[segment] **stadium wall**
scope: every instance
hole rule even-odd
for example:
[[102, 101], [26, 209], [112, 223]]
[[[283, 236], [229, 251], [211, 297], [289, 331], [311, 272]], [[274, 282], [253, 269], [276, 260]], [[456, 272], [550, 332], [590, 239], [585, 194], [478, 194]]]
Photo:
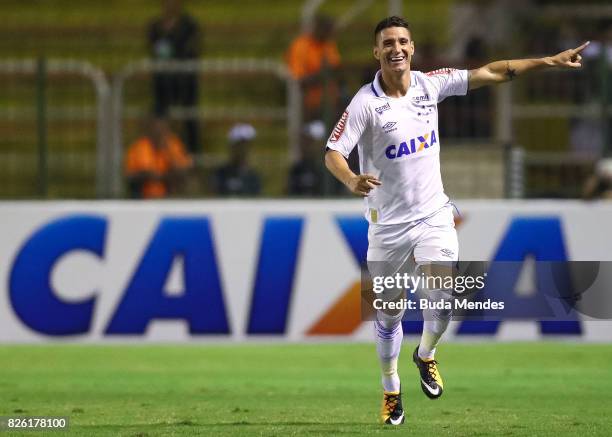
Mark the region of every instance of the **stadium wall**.
[[[367, 229], [360, 200], [290, 201], [233, 201], [89, 202], [0, 202], [0, 342], [165, 342], [270, 340], [275, 341], [370, 340], [371, 324], [360, 322], [359, 264], [367, 248]], [[456, 217], [462, 260], [493, 260], [503, 245], [540, 258], [599, 261], [612, 261], [612, 204], [569, 201], [459, 201], [456, 205], [461, 214]], [[578, 320], [568, 329], [565, 325], [543, 327], [539, 322], [506, 322], [468, 328], [455, 321], [448, 339], [471, 339], [532, 340], [560, 337], [591, 341], [612, 341], [612, 322]], [[406, 326], [407, 334], [416, 334], [418, 326]]]

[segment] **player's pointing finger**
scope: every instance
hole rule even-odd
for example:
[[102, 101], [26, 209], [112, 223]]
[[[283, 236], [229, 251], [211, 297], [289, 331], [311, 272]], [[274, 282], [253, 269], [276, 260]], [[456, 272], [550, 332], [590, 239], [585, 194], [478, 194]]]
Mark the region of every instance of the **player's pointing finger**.
[[573, 48], [573, 53], [578, 53], [580, 52], [590, 44], [590, 41], [587, 41], [578, 47], [574, 49]]

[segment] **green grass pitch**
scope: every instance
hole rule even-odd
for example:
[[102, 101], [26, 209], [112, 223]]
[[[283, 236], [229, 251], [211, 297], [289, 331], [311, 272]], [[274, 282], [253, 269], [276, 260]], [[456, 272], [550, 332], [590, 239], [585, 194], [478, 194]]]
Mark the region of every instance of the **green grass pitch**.
[[[390, 435], [397, 432], [417, 436], [433, 435], [466, 436], [610, 435], [612, 431], [612, 346], [607, 344], [551, 343], [447, 343], [439, 348], [438, 355], [445, 384], [445, 396], [435, 401], [427, 399], [420, 390], [416, 369], [410, 361], [414, 343], [406, 341], [400, 365], [407, 421], [403, 426], [392, 428], [376, 424], [381, 397], [378, 367], [373, 344], [359, 344], [135, 345], [94, 346], [72, 345], [0, 346], [0, 416], [56, 415], [69, 417], [70, 427], [66, 435], [100, 436], [215, 435], [245, 436], [332, 435]], [[23, 432], [22, 435], [63, 435], [59, 432]]]

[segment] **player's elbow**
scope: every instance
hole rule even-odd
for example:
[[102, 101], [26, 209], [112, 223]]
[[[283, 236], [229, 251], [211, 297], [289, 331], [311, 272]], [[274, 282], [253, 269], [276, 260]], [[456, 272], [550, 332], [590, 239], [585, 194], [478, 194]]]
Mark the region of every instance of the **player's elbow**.
[[338, 166], [337, 164], [339, 159], [344, 159], [344, 157], [338, 152], [334, 150], [327, 148], [325, 153], [324, 160], [325, 165], [328, 170], [331, 171]]
[[469, 89], [472, 90], [485, 86], [494, 85], [505, 81], [503, 74], [499, 74], [491, 69], [490, 64], [470, 71], [469, 78]]
[[329, 169], [329, 162], [331, 159], [330, 155], [332, 151], [331, 149], [327, 148], [325, 149], [324, 158], [324, 162], [327, 168], [328, 167]]

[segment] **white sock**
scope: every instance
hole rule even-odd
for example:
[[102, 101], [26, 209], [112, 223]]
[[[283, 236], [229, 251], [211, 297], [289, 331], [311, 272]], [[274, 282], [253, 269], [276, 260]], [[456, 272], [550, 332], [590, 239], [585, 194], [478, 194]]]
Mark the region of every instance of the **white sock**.
[[433, 321], [425, 321], [417, 355], [424, 360], [431, 360], [435, 358], [435, 354], [436, 348], [450, 320], [450, 319], [445, 322]]
[[385, 391], [390, 392], [398, 392], [400, 389], [400, 379], [397, 370], [397, 365], [403, 337], [403, 332], [401, 324], [401, 315], [399, 319], [376, 321], [375, 323], [376, 343], [377, 351], [381, 365], [382, 375], [382, 384]]
[[382, 383], [384, 391], [389, 392], [398, 392], [400, 389], [400, 380], [399, 376], [397, 372], [397, 367], [398, 357], [387, 360], [381, 360], [382, 378]]
[[[424, 360], [434, 360], [436, 348], [442, 336], [446, 330], [450, 322], [452, 314], [452, 310], [424, 310], [423, 313], [424, 322], [422, 335], [418, 351], [418, 356]], [[437, 299], [443, 298], [446, 299], [448, 295], [439, 290], [433, 293]]]

